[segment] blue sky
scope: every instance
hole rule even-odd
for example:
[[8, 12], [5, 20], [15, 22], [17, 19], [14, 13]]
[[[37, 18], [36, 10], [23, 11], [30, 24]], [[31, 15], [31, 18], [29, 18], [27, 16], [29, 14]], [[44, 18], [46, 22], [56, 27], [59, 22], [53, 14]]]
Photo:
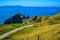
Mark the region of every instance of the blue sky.
[[10, 5], [8, 6], [12, 5], [16, 5], [27, 6], [60, 6], [60, 0], [0, 0], [0, 6], [6, 6]]

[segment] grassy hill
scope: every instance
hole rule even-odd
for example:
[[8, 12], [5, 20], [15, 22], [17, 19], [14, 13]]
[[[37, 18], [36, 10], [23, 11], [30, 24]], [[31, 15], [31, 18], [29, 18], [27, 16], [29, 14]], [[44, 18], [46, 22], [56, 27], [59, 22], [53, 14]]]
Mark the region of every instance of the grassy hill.
[[4, 25], [0, 25], [0, 35], [1, 35], [5, 33], [15, 29], [20, 27], [21, 26], [25, 26], [29, 24], [2, 24]]
[[51, 25], [54, 24], [59, 24], [60, 22], [60, 13], [57, 14], [52, 16], [50, 16], [46, 17], [46, 20], [43, 18], [45, 21], [42, 22], [45, 23], [46, 23], [50, 25], [51, 23]]
[[26, 40], [28, 37], [28, 40], [38, 40], [38, 35], [39, 37], [39, 39], [42, 40], [60, 40], [60, 24], [56, 24], [52, 25], [40, 26], [41, 25], [30, 27], [31, 28], [26, 28], [22, 30], [17, 32], [18, 33], [13, 34], [6, 38], [9, 38], [7, 39], [11, 38], [11, 40], [23, 40], [21, 39]]
[[[41, 17], [38, 18], [38, 22], [36, 22], [32, 25], [35, 25], [29, 28], [26, 28], [15, 33], [11, 35], [4, 39], [3, 40], [7, 39], [8, 40], [8, 39], [15, 40], [60, 40], [60, 13], [55, 15], [54, 15], [47, 18], [43, 17], [42, 16], [42, 21], [41, 19], [42, 23], [38, 23], [40, 22], [40, 19]], [[37, 20], [37, 19], [36, 18], [36, 20]], [[45, 19], [46, 19], [46, 20], [45, 21]]]
[[53, 16], [50, 17], [53, 18], [56, 23], [60, 23], [60, 13], [57, 14]]

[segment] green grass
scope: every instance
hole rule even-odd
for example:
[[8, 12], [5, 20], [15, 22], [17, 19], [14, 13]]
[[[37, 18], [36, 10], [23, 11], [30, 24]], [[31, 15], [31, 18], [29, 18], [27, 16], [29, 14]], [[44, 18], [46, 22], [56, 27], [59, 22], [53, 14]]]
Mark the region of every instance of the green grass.
[[[51, 16], [47, 19], [45, 21], [43, 17], [42, 23], [37, 24], [39, 23], [37, 22], [38, 23], [33, 22], [35, 23], [31, 23], [35, 25], [29, 28], [26, 28], [17, 32], [13, 34], [8, 37], [7, 38], [7, 39], [8, 40], [10, 38], [12, 40], [23, 40], [21, 39], [26, 40], [28, 36], [28, 40], [37, 40], [39, 35], [39, 39], [42, 40], [60, 40], [60, 14], [56, 14], [56, 15]], [[11, 24], [11, 26], [15, 26], [12, 28], [19, 27], [19, 25], [15, 24]], [[5, 40], [6, 38], [4, 39], [2, 40]], [[39, 18], [39, 20], [40, 20], [40, 19]]]
[[0, 35], [2, 35], [3, 34], [16, 28], [20, 28], [18, 27], [29, 25], [27, 24], [2, 24], [4, 25], [0, 25]]
[[[42, 26], [38, 25], [38, 26], [39, 27], [35, 26], [28, 28], [26, 28], [15, 33], [9, 36], [11, 39], [11, 40], [15, 39], [13, 40], [18, 40], [22, 39], [26, 40], [27, 36], [29, 40], [37, 40], [37, 37], [39, 34], [40, 40], [60, 40], [60, 24], [53, 24], [55, 25], [50, 25]], [[8, 39], [9, 39], [9, 38], [8, 37]]]

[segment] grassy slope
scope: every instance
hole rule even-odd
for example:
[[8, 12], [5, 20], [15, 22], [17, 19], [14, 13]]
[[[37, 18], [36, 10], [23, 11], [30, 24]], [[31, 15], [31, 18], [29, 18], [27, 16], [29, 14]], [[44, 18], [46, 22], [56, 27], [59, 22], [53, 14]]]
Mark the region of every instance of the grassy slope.
[[60, 13], [57, 14], [52, 16], [49, 18], [53, 18], [56, 23], [60, 23]]
[[34, 26], [35, 27], [26, 28], [22, 30], [17, 32], [17, 33], [10, 35], [11, 39], [11, 40], [13, 39], [16, 40], [14, 39], [19, 40], [23, 38], [25, 40], [26, 40], [27, 36], [30, 40], [37, 40], [37, 36], [39, 35], [41, 40], [58, 40], [59, 39], [60, 40], [60, 24], [53, 24], [55, 25], [51, 25], [41, 26], [36, 27]]
[[0, 25], [0, 35], [12, 30], [21, 26], [26, 26], [28, 24], [3, 24], [5, 25]]
[[[53, 16], [50, 16], [50, 18], [52, 18], [54, 20], [50, 22], [53, 22], [53, 21], [57, 23], [52, 25], [47, 25], [45, 26], [43, 25], [43, 26], [39, 25], [37, 26], [37, 23], [36, 26], [33, 27], [30, 27], [30, 28], [26, 28], [17, 32], [17, 33], [10, 35], [11, 40], [19, 40], [23, 38], [24, 40], [26, 40], [27, 37], [29, 38], [29, 40], [37, 40], [37, 37], [39, 35], [41, 40], [60, 40], [60, 14], [57, 14]], [[59, 23], [59, 24], [58, 23]], [[37, 26], [37, 27], [36, 26]], [[8, 38], [8, 37], [7, 38]]]

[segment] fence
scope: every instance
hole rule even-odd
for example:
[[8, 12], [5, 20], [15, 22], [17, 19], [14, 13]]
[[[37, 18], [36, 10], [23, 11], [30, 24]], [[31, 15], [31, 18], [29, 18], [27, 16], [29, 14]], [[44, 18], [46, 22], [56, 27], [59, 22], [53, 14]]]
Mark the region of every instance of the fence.
[[34, 38], [25, 37], [27, 38], [15, 39], [16, 38], [13, 39], [9, 36], [1, 40], [40, 40], [40, 36], [39, 35], [37, 36], [33, 39]]
[[28, 37], [18, 38], [20, 39], [13, 38], [9, 36], [1, 40], [60, 40], [60, 37], [57, 37], [59, 38], [52, 36], [54, 37], [48, 38], [50, 37], [41, 37], [41, 35], [36, 35], [33, 37]]

